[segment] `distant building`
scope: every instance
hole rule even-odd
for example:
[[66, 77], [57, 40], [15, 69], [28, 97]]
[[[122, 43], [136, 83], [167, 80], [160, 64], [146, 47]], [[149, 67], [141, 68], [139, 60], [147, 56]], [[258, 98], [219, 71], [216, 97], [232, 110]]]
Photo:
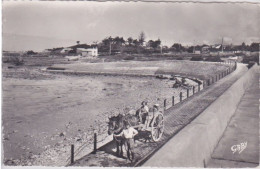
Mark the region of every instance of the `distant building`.
[[74, 49], [71, 48], [64, 48], [59, 52], [63, 54], [67, 54]]
[[201, 48], [201, 52], [202, 54], [206, 54], [210, 53], [209, 49], [211, 48], [207, 45], [206, 45]]
[[63, 49], [63, 47], [61, 48], [55, 48], [51, 49], [51, 54], [60, 54]]
[[88, 49], [82, 48], [78, 48], [76, 49], [76, 53], [79, 54], [84, 57], [97, 57], [98, 55], [98, 50], [95, 46], [95, 48], [86, 48]]
[[196, 50], [195, 49], [194, 54], [201, 54], [201, 51], [200, 50]]
[[220, 50], [222, 46], [221, 44], [215, 44], [217, 45], [213, 45], [212, 48], [219, 49]]
[[52, 50], [50, 49], [46, 49], [42, 51], [44, 54], [50, 54]]

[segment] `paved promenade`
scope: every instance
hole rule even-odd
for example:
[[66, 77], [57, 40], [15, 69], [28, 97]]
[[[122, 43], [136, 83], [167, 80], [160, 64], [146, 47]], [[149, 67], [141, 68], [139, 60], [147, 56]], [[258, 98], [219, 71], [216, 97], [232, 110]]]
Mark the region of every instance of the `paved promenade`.
[[214, 168], [219, 168], [217, 167], [225, 168], [254, 167], [259, 166], [259, 100], [260, 96], [259, 87], [259, 73], [252, 83], [251, 87], [249, 87], [242, 98], [236, 111], [219, 142], [212, 155], [207, 167]]

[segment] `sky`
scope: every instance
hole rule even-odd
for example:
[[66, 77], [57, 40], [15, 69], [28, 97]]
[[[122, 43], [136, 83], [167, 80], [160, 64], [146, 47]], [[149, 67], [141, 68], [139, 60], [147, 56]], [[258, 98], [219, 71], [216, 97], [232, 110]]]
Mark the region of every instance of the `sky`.
[[78, 40], [82, 43], [90, 44], [94, 41], [100, 42], [106, 37], [122, 36], [126, 39], [129, 37], [137, 38], [141, 31], [145, 33], [147, 41], [151, 39], [154, 40], [161, 39], [163, 45], [171, 45], [175, 43], [181, 43], [185, 45], [202, 44], [220, 44], [223, 36], [225, 44], [240, 44], [245, 41], [247, 44], [260, 41], [260, 4], [235, 3], [168, 3], [162, 2], [158, 3], [148, 2], [117, 2], [57, 1], [38, 1], [34, 2], [30, 1], [2, 1], [3, 30], [3, 50], [16, 51], [24, 51], [29, 50], [40, 51], [49, 48], [70, 46], [75, 44]]

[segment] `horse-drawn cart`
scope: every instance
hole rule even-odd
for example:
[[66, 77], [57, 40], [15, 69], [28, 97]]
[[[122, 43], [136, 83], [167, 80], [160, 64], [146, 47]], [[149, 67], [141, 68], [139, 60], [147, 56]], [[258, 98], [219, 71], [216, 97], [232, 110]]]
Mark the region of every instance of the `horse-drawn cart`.
[[[150, 136], [153, 141], [156, 142], [160, 140], [163, 134], [164, 130], [164, 117], [162, 112], [157, 112], [159, 113], [155, 113], [152, 118], [150, 122], [149, 121], [149, 126], [146, 128], [144, 130], [150, 133]], [[144, 128], [144, 124], [139, 124], [131, 127], [135, 128], [139, 131], [143, 129]]]
[[148, 132], [150, 139], [156, 142], [160, 140], [163, 134], [164, 130], [164, 117], [163, 112], [159, 111], [157, 112], [152, 112], [151, 115], [152, 113], [151, 117], [147, 116], [146, 118], [149, 118], [148, 122], [145, 124], [139, 121], [141, 120], [137, 117], [137, 116], [129, 114], [124, 116], [120, 114], [117, 116], [111, 117], [109, 120], [109, 134], [121, 132], [124, 127], [123, 122], [123, 121], [127, 121], [131, 126], [140, 132], [144, 132], [142, 131]]
[[[138, 131], [139, 138], [144, 138], [146, 143], [146, 140], [151, 140], [155, 142], [159, 141], [161, 138], [163, 134], [164, 130], [164, 119], [163, 112], [158, 111], [158, 109], [155, 111], [149, 111], [147, 116], [146, 117], [146, 121], [145, 123], [141, 120], [137, 114], [130, 114], [124, 115], [120, 114], [116, 116], [109, 117], [108, 128], [108, 135], [113, 134], [113, 138], [116, 144], [117, 150], [117, 154], [121, 156], [123, 156], [123, 148], [122, 150], [123, 145], [127, 146], [127, 153], [128, 159], [132, 160], [133, 158], [133, 153], [130, 145], [126, 144], [126, 139], [125, 137], [121, 135], [123, 130], [125, 129], [125, 126], [130, 126], [134, 128]], [[130, 154], [132, 154], [132, 158], [131, 159]]]
[[151, 136], [153, 140], [154, 141], [156, 142], [160, 140], [163, 134], [164, 130], [164, 117], [162, 113], [157, 113], [153, 119], [151, 123]]

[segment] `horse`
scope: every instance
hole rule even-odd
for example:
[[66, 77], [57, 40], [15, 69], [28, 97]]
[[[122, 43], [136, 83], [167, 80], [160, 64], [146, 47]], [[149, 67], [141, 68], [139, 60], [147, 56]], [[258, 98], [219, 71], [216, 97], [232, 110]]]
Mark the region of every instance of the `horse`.
[[116, 116], [114, 116], [109, 118], [108, 127], [108, 133], [109, 135], [113, 134], [113, 141], [115, 141], [117, 149], [116, 153], [118, 154], [116, 155], [123, 157], [123, 146], [124, 144], [127, 150], [127, 155], [131, 153], [129, 152], [130, 150], [132, 155], [132, 150], [130, 146], [129, 148], [129, 144], [126, 143], [126, 139], [124, 137], [120, 136], [114, 136], [121, 133], [125, 127], [124, 123], [127, 121], [130, 126], [134, 126], [138, 124], [139, 120], [138, 117], [137, 117], [133, 115], [128, 115], [122, 116], [124, 115], [120, 114]]

